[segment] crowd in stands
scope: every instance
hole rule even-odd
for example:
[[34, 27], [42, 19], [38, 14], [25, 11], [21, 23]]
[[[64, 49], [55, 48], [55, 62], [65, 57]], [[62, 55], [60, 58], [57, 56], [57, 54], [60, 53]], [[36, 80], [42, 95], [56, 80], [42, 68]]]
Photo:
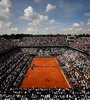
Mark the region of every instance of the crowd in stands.
[[80, 49], [84, 51], [88, 51], [86, 52], [90, 53], [90, 37], [81, 37], [77, 38], [73, 41], [75, 42], [70, 43], [70, 46]]
[[63, 48], [45, 48], [47, 49], [43, 48], [42, 49], [38, 49], [37, 52], [37, 56], [42, 56], [40, 57], [47, 56], [47, 57], [50, 56], [55, 56], [60, 54], [64, 52], [66, 50]]
[[14, 47], [18, 45], [19, 41], [16, 41], [12, 39], [8, 39], [8, 40], [4, 38], [0, 38], [0, 52], [8, 49]]
[[90, 37], [79, 37], [74, 39], [74, 42], [70, 42], [69, 44], [66, 42], [66, 38], [64, 37], [26, 37], [22, 38], [22, 39], [19, 44], [21, 46], [31, 46], [29, 45], [34, 46], [55, 46], [64, 45], [68, 45], [72, 47], [74, 47], [80, 49], [89, 53], [90, 53]]
[[51, 53], [52, 55], [56, 55], [64, 53], [66, 51], [65, 48], [51, 48]]
[[10, 48], [14, 47], [18, 45], [19, 46], [55, 46], [64, 45], [68, 45], [72, 47], [78, 48], [89, 53], [90, 53], [90, 37], [79, 37], [74, 39], [74, 42], [71, 42], [68, 44], [65, 37], [24, 37], [21, 39], [7, 39], [0, 37], [0, 52], [4, 50], [6, 50]]
[[51, 53], [49, 49], [48, 48], [46, 49], [38, 49], [37, 56], [43, 57], [47, 56], [51, 56]]
[[85, 90], [85, 93], [82, 93], [78, 91], [76, 91], [72, 89], [69, 89], [65, 88], [67, 89], [54, 88], [50, 89], [49, 87], [48, 89], [36, 88], [24, 89], [18, 88], [20, 89], [16, 88], [17, 89], [9, 88], [11, 89], [7, 91], [9, 92], [4, 92], [4, 93], [3, 95], [1, 91], [0, 94], [0, 100], [89, 100], [90, 98], [90, 94], [89, 96], [90, 92], [88, 88], [86, 92]]
[[[17, 99], [26, 100], [34, 99], [49, 100], [47, 99], [54, 100], [84, 100], [83, 98], [87, 99], [86, 100], [90, 99], [90, 76], [90, 58], [89, 56], [79, 52], [78, 51], [70, 50], [63, 48], [21, 48], [23, 49], [18, 48], [21, 50], [15, 49], [15, 50], [10, 52], [6, 52], [3, 56], [0, 56], [0, 100], [19, 100]], [[42, 57], [47, 56], [53, 56], [57, 57], [57, 60], [68, 80], [70, 84], [73, 89], [59, 89], [55, 88], [51, 89], [40, 89], [42, 88], [36, 89], [35, 88], [29, 89], [20, 89], [19, 87], [23, 79], [25, 74], [28, 69], [31, 62], [33, 58], [32, 54]], [[19, 42], [19, 46], [50, 46], [67, 45], [66, 41], [64, 37], [24, 37], [17, 43], [16, 41], [12, 40], [7, 40], [3, 38], [0, 38], [0, 52], [16, 46]], [[90, 42], [89, 38], [85, 38], [79, 38], [75, 39], [74, 43], [70, 44], [70, 46], [82, 49], [83, 50], [90, 52], [88, 47], [90, 43]]]
[[[11, 56], [13, 55], [14, 57], [13, 58], [11, 57], [5, 60], [5, 59], [3, 59], [4, 61], [3, 60], [0, 64], [2, 65], [0, 68], [0, 89], [3, 90], [7, 90], [11, 87], [19, 87], [20, 83], [22, 80], [24, 76], [26, 71], [27, 71], [28, 68], [30, 63], [31, 63], [33, 56], [29, 56], [31, 55], [28, 53], [23, 53], [22, 51], [20, 52], [19, 52], [15, 54], [15, 51], [14, 54], [15, 55], [11, 54], [8, 56], [12, 55]], [[9, 63], [6, 63], [7, 62]]]
[[22, 39], [19, 44], [21, 46], [31, 46], [29, 45], [34, 46], [50, 46], [57, 45], [55, 46], [60, 45], [66, 45], [67, 44], [65, 38], [66, 37], [26, 37], [22, 38]]
[[35, 55], [37, 54], [38, 49], [36, 48], [22, 48], [22, 51], [26, 53], [27, 52], [31, 54], [32, 56], [32, 54]]
[[64, 53], [64, 57], [69, 61], [67, 62], [73, 62], [71, 63], [75, 66], [73, 67], [77, 67], [77, 68], [80, 72], [83, 76], [84, 74], [84, 77], [88, 80], [90, 80], [90, 57], [82, 54], [82, 53], [75, 51], [69, 50]]
[[89, 66], [90, 62], [90, 57], [82, 54], [82, 53], [76, 51], [70, 50], [66, 50], [65, 52], [58, 56], [57, 55], [57, 59], [62, 68], [62, 69], [67, 77], [68, 77], [69, 82], [71, 83], [72, 87], [78, 91], [83, 94], [84, 93], [85, 93], [87, 89], [90, 89], [90, 64]]

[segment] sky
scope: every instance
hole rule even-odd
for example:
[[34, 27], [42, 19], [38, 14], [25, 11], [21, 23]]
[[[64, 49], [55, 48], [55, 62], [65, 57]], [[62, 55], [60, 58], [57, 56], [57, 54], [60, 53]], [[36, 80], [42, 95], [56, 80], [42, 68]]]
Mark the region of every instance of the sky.
[[0, 0], [0, 34], [20, 34], [22, 33], [27, 34], [81, 34], [85, 33], [86, 34], [90, 34], [90, 0]]

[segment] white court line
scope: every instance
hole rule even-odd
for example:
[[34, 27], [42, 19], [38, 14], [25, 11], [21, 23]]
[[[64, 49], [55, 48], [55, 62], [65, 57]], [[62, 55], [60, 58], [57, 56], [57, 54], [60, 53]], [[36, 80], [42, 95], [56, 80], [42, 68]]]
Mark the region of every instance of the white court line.
[[[60, 69], [65, 79], [67, 84], [68, 84], [69, 88], [71, 88], [70, 84], [69, 83], [64, 74], [61, 68]], [[60, 67], [58, 63], [56, 58], [55, 58], [57, 65]]]

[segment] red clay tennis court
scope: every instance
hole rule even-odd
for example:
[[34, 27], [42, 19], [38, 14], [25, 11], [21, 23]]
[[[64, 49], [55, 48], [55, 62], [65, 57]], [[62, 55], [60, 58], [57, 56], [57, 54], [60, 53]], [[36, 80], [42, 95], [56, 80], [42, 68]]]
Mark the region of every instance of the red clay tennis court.
[[56, 88], [54, 87], [59, 88], [71, 88], [71, 87], [65, 77], [59, 65], [58, 64], [57, 60], [55, 59], [57, 58], [51, 57], [47, 58], [47, 57], [45, 58], [34, 58], [31, 65], [30, 66], [30, 67], [26, 73], [26, 74], [22, 82], [20, 87], [23, 88], [33, 88], [31, 87], [40, 88]]

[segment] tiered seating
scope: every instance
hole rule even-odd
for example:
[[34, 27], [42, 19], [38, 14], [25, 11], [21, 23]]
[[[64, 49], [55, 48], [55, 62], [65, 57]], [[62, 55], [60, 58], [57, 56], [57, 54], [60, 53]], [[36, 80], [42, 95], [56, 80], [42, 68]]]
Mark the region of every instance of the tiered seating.
[[67, 45], [67, 42], [65, 41], [65, 37], [27, 37], [23, 38], [19, 44], [21, 46], [52, 46], [63, 45]]
[[[7, 90], [9, 88], [13, 86], [13, 84], [19, 75], [20, 74], [21, 75], [20, 73], [24, 73], [24, 74], [22, 74], [22, 78], [24, 75], [26, 71], [28, 66], [26, 66], [29, 59], [29, 57], [31, 60], [32, 56], [31, 59], [30, 56], [27, 52], [26, 54], [22, 52], [23, 53], [19, 53], [18, 56], [16, 55], [13, 60], [14, 61], [10, 62], [10, 64], [6, 67], [5, 68], [3, 67], [0, 72], [1, 72], [0, 82], [1, 84], [0, 83], [1, 87], [2, 90]], [[21, 80], [22, 79], [18, 80], [21, 81]]]
[[23, 78], [27, 70], [30, 66], [29, 67], [28, 62], [30, 64], [32, 60], [32, 57], [29, 57], [29, 59], [25, 65], [24, 66], [19, 75], [13, 84], [12, 88], [15, 88], [20, 86], [21, 81]]
[[[89, 93], [90, 95], [89, 87], [90, 89], [90, 82], [89, 84], [90, 78], [90, 57], [83, 54], [79, 52], [71, 50], [55, 48], [47, 48], [43, 49], [33, 48], [25, 48], [20, 51], [18, 51], [16, 50], [9, 53], [10, 52], [6, 52], [6, 54], [0, 57], [0, 98], [1, 100], [6, 99], [21, 99], [23, 98], [27, 100], [34, 99], [49, 99], [54, 100], [52, 99], [59, 100], [81, 100], [89, 98], [90, 99]], [[41, 89], [43, 88], [37, 89], [19, 89], [19, 87], [29, 66], [31, 62], [33, 57], [29, 54], [31, 54], [44, 57], [45, 56], [50, 56], [54, 55], [57, 56], [57, 59], [61, 67], [73, 89], [56, 89], [58, 88], [50, 89]], [[31, 46], [29, 45], [36, 46], [52, 46], [63, 45], [67, 45], [67, 44], [64, 37], [24, 37], [26, 38], [22, 38], [19, 44], [21, 46]], [[85, 50], [89, 52], [89, 50], [87, 47], [90, 43], [89, 38], [77, 38], [75, 44], [73, 43], [71, 46], [73, 45], [74, 47], [79, 48], [83, 50]], [[12, 41], [4, 39], [5, 38], [0, 38], [0, 52], [1, 52], [8, 49], [13, 47], [16, 46], [16, 42], [15, 45], [12, 39]], [[8, 94], [9, 92], [11, 94]], [[7, 92], [8, 89], [8, 93]]]
[[8, 40], [4, 38], [0, 38], [0, 52], [5, 50], [9, 49], [18, 45], [17, 42], [13, 41], [13, 39], [8, 39]]
[[72, 89], [57, 89], [59, 88], [46, 89], [38, 88], [40, 89], [35, 88], [29, 89], [17, 89], [19, 88], [13, 89], [11, 87], [10, 91], [8, 90], [9, 91], [5, 93], [7, 94], [1, 94], [0, 97], [1, 100], [3, 99], [4, 100], [6, 99], [15, 100], [13, 99], [18, 100], [23, 100], [21, 99], [26, 100], [89, 100], [90, 98], [90, 94], [89, 96], [90, 92], [88, 88], [87, 90], [85, 89], [83, 93]]
[[[82, 89], [89, 88], [90, 88], [89, 83], [87, 79], [87, 78], [84, 77], [84, 73], [88, 73], [89, 71], [83, 69], [80, 68], [82, 68], [82, 63], [84, 59], [82, 61], [80, 57], [80, 56], [84, 57], [85, 55], [82, 54], [75, 51], [69, 50], [66, 51], [61, 55], [58, 56], [57, 59], [63, 70], [66, 75], [68, 76], [69, 80], [74, 88], [79, 90], [82, 91], [84, 90]], [[87, 69], [89, 69], [89, 65], [88, 64], [86, 68], [83, 66], [83, 68]], [[83, 62], [87, 61], [85, 62], [90, 61], [89, 59], [88, 61], [88, 57], [85, 58], [87, 59]], [[79, 64], [80, 63], [79, 67], [75, 65]], [[83, 70], [83, 74], [81, 73], [81, 69], [82, 70]]]
[[81, 50], [86, 51], [89, 53], [90, 53], [90, 37], [78, 37], [80, 38], [76, 38], [74, 42], [75, 43], [70, 43], [70, 46], [81, 49]]

